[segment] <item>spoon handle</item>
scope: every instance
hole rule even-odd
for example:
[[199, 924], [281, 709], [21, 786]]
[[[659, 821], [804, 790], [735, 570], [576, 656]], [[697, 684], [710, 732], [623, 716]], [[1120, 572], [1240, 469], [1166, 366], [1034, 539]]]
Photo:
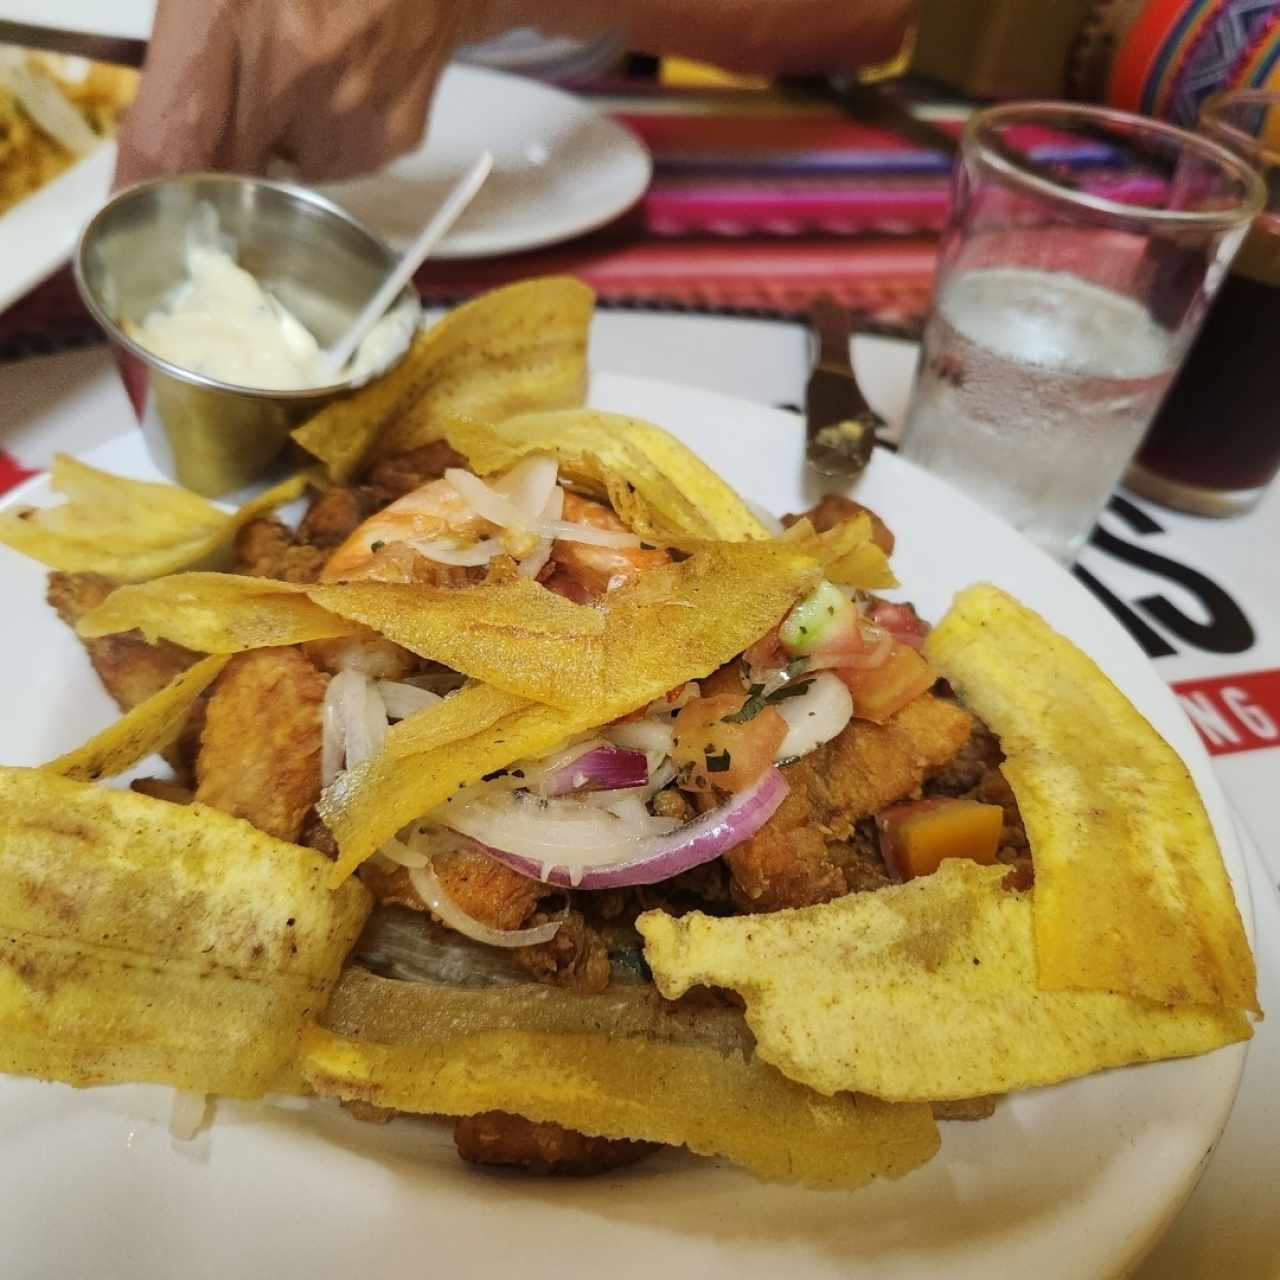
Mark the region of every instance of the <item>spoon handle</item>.
[[494, 156], [486, 150], [454, 187], [363, 308], [347, 332], [324, 353], [323, 359], [328, 371], [336, 376], [437, 244], [448, 232], [470, 203], [491, 172]]

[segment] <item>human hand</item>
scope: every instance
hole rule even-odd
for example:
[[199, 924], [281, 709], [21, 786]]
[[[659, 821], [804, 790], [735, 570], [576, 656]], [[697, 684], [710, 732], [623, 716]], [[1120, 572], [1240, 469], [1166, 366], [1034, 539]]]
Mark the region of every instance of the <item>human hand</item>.
[[120, 134], [116, 181], [121, 185], [158, 174], [213, 169], [261, 174], [274, 158], [290, 162], [304, 181], [334, 179], [374, 169], [420, 143], [437, 78], [463, 31], [469, 7], [463, 0], [228, 0], [159, 0], [143, 78]]

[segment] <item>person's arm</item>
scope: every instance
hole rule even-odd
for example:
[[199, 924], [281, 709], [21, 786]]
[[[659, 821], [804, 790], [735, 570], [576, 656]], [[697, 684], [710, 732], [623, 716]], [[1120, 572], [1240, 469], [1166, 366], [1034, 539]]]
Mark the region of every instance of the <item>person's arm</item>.
[[701, 58], [734, 69], [764, 72], [843, 70], [890, 60], [901, 46], [915, 0], [613, 0], [606, 6], [595, 0], [347, 0], [160, 0], [139, 92], [121, 130], [117, 182], [122, 185], [151, 175], [206, 169], [263, 172], [274, 157], [290, 161], [304, 180], [332, 179], [372, 170], [419, 143], [440, 72], [459, 42], [487, 37], [516, 25], [536, 25], [551, 32], [587, 35], [615, 29], [639, 51]]
[[598, 31], [603, 19], [622, 30], [629, 48], [658, 55], [677, 55], [710, 62], [730, 70], [763, 74], [791, 74], [846, 71], [891, 61], [901, 49], [917, 10], [918, 0], [617, 0], [605, 7], [596, 0], [532, 0], [527, 7], [541, 9], [543, 25], [568, 35]]

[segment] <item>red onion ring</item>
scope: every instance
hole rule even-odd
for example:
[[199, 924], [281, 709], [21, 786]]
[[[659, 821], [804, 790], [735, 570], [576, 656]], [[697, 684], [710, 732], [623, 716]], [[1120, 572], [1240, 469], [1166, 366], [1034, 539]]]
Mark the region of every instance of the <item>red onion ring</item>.
[[473, 824], [465, 813], [450, 815], [450, 826], [480, 843], [493, 858], [520, 874], [542, 882], [568, 887], [598, 890], [657, 883], [705, 863], [740, 844], [759, 830], [778, 808], [790, 788], [777, 768], [769, 770], [751, 787], [732, 796], [726, 803], [665, 835], [640, 837], [631, 844], [632, 855], [622, 861], [582, 867], [546, 866], [515, 851], [496, 848], [492, 841], [499, 836], [490, 823]]
[[559, 796], [574, 791], [614, 790], [643, 787], [649, 780], [647, 761], [644, 752], [608, 745], [602, 745], [591, 749], [554, 771], [538, 785], [537, 790], [546, 796]]

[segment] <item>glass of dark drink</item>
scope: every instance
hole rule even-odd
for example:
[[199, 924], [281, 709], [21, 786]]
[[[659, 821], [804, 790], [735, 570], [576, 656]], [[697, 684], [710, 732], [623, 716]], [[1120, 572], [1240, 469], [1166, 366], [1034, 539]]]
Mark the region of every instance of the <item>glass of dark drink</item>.
[[1252, 162], [1267, 180], [1268, 200], [1235, 259], [1202, 328], [1124, 479], [1127, 486], [1139, 494], [1176, 509], [1209, 516], [1227, 516], [1251, 510], [1280, 469], [1280, 230], [1280, 91], [1241, 90], [1218, 93], [1206, 101], [1201, 112], [1201, 129]]

